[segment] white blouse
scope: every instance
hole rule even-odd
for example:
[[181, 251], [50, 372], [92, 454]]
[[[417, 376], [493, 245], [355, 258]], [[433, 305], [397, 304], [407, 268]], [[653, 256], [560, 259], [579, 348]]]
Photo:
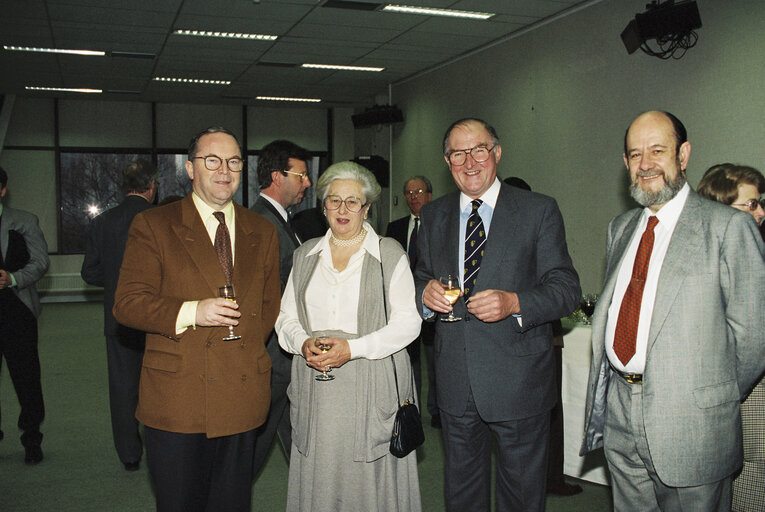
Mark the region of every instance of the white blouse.
[[[329, 245], [330, 230], [309, 254], [320, 254], [319, 261], [306, 289], [305, 298], [309, 325], [312, 330], [338, 330], [357, 335], [358, 303], [364, 254], [368, 253], [379, 261], [380, 257], [378, 237], [370, 225], [363, 223], [368, 232], [359, 250], [352, 255], [346, 268], [341, 271], [334, 269]], [[416, 310], [414, 282], [406, 255], [402, 255], [392, 275], [388, 292], [391, 306], [388, 325], [374, 332], [349, 341], [352, 358], [382, 359], [402, 349], [418, 336], [421, 325], [421, 318]], [[288, 352], [300, 355], [303, 344], [309, 336], [299, 323], [292, 273], [291, 272], [282, 298], [280, 313], [275, 326], [280, 346]]]

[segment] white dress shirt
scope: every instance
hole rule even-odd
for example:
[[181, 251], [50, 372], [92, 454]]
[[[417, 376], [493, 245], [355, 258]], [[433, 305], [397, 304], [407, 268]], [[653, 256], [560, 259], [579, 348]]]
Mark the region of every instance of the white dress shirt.
[[[364, 222], [367, 234], [358, 251], [352, 255], [345, 269], [338, 271], [333, 267], [330, 245], [330, 230], [309, 254], [320, 254], [319, 263], [305, 290], [306, 307], [310, 329], [314, 331], [327, 330], [339, 330], [352, 334], [359, 333], [357, 327], [359, 294], [364, 257], [367, 252], [379, 261], [380, 257], [378, 237], [370, 225]], [[416, 310], [414, 282], [406, 255], [402, 255], [391, 277], [388, 293], [391, 307], [389, 324], [379, 330], [349, 341], [352, 358], [382, 359], [402, 349], [419, 335], [421, 319]], [[292, 273], [291, 273], [282, 298], [280, 313], [275, 326], [280, 346], [290, 353], [302, 355], [301, 350], [304, 342], [309, 336], [299, 322]]]
[[640, 241], [650, 216], [655, 215], [649, 208], [645, 208], [619, 269], [612, 299], [608, 312], [605, 342], [606, 353], [611, 364], [621, 372], [643, 374], [645, 367], [648, 338], [659, 277], [665, 256], [675, 227], [687, 199], [690, 188], [687, 182], [677, 195], [667, 203], [655, 214], [659, 221], [654, 230], [655, 237], [642, 297], [636, 341], [636, 352], [626, 365], [622, 364], [613, 350], [614, 335], [623, 297], [631, 279], [632, 270]]

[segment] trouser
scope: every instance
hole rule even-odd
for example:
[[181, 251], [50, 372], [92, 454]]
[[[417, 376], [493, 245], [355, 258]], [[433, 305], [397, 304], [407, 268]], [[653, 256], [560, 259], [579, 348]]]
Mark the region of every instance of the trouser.
[[138, 399], [139, 384], [145, 343], [145, 333], [137, 331], [127, 331], [118, 335], [106, 336], [110, 409], [113, 440], [118, 455], [122, 463], [133, 463], [139, 461], [142, 455], [142, 444], [139, 432], [139, 423], [135, 416]]

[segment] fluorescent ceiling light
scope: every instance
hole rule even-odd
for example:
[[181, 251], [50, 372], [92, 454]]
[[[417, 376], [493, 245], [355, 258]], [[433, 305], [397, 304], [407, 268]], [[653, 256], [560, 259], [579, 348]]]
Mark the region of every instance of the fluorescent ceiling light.
[[257, 100], [272, 101], [284, 101], [305, 102], [321, 102], [321, 99], [313, 98], [286, 97], [264, 96], [257, 96], [256, 98]]
[[199, 79], [188, 78], [166, 77], [154, 77], [153, 80], [156, 81], [166, 82], [183, 83], [203, 84], [210, 85], [230, 85], [231, 81], [221, 80]]
[[46, 53], [69, 54], [92, 56], [105, 56], [106, 52], [102, 51], [82, 50], [67, 49], [47, 48], [25, 47], [3, 45], [3, 49], [10, 51], [20, 51], [33, 52]]
[[178, 29], [173, 32], [174, 34], [181, 35], [208, 37], [228, 38], [235, 39], [264, 40], [271, 41], [276, 40], [278, 36], [274, 35], [259, 34], [239, 33], [228, 32], [210, 31], [198, 30]]
[[386, 68], [380, 67], [351, 66], [337, 65], [317, 64], [305, 63], [301, 66], [307, 68], [343, 70], [356, 71], [381, 72]]
[[457, 17], [462, 18], [486, 20], [495, 15], [495, 13], [490, 13], [445, 9], [418, 7], [398, 5], [389, 4], [380, 9], [383, 11], [400, 13], [439, 16]]
[[65, 92], [88, 93], [97, 93], [99, 94], [103, 92], [101, 89], [77, 88], [68, 88], [48, 87], [26, 86], [25, 89], [32, 91], [44, 91]]

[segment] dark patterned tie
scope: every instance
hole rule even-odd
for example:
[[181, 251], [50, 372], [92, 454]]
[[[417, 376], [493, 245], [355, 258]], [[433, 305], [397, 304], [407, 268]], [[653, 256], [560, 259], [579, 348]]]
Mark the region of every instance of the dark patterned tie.
[[229, 232], [225, 222], [225, 217], [223, 212], [214, 212], [213, 214], [220, 223], [216, 231], [215, 240], [215, 248], [222, 268], [226, 277], [226, 284], [232, 284], [233, 264], [232, 258], [231, 243]]
[[616, 326], [613, 346], [614, 352], [621, 362], [626, 365], [636, 352], [636, 339], [640, 313], [643, 292], [655, 237], [654, 229], [658, 221], [657, 216], [650, 216], [646, 229], [641, 238], [633, 266], [630, 282], [622, 300]]
[[475, 287], [475, 286], [485, 246], [486, 238], [483, 221], [478, 212], [479, 207], [483, 202], [478, 199], [472, 200], [472, 211], [467, 221], [464, 257], [464, 296], [467, 301]]
[[416, 251], [416, 243], [418, 232], [420, 218], [415, 216], [414, 223], [414, 227], [412, 231], [409, 239], [408, 248], [408, 254], [410, 263], [410, 267], [413, 271], [416, 265], [416, 260], [417, 256]]

